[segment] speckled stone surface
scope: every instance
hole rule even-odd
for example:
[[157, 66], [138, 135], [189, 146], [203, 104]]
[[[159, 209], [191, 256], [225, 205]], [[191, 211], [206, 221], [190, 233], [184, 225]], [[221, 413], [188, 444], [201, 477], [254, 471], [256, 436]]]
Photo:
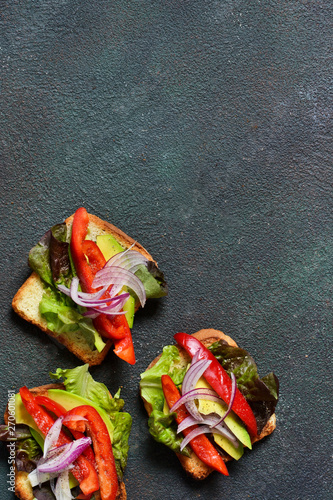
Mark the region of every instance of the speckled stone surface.
[[[159, 263], [169, 282], [169, 298], [151, 303], [137, 315], [133, 331], [138, 364], [131, 368], [109, 354], [104, 364], [91, 371], [114, 392], [122, 384], [126, 407], [134, 419], [129, 460], [125, 479], [129, 500], [248, 499], [326, 500], [333, 497], [331, 452], [332, 418], [332, 257], [333, 253], [332, 142], [331, 128], [332, 98], [331, 73], [332, 3], [327, 0], [264, 0], [125, 1], [49, 0], [29, 2], [3, 1], [1, 9], [1, 207], [1, 332], [0, 371], [1, 411], [5, 410], [7, 390], [47, 383], [49, 370], [76, 366], [77, 359], [11, 312], [11, 298], [29, 274], [26, 255], [46, 229], [75, 211], [80, 206], [115, 224], [143, 244]], [[254, 355], [262, 376], [272, 370], [280, 377], [281, 393], [275, 433], [229, 467], [230, 478], [213, 474], [202, 484], [186, 478], [174, 455], [149, 437], [143, 406], [138, 396], [139, 375], [177, 331], [194, 332], [206, 326], [223, 330]], [[0, 499], [9, 500], [6, 452], [0, 447]]]

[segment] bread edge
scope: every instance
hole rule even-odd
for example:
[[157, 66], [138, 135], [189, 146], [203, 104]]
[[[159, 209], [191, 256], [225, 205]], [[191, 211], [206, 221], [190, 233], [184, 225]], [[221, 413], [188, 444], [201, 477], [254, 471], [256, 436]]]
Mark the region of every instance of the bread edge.
[[[51, 337], [63, 345], [78, 358], [82, 361], [92, 366], [98, 365], [102, 363], [113, 344], [113, 340], [106, 340], [106, 345], [101, 352], [93, 351], [89, 353], [75, 344], [64, 334], [57, 334], [48, 329], [44, 324], [29, 317], [21, 306], [22, 299], [30, 287], [37, 282], [43, 282], [36, 272], [33, 272], [17, 291], [12, 301], [12, 308], [17, 314], [25, 320], [34, 325]], [[135, 250], [141, 253], [145, 257], [157, 265], [157, 263], [146, 249], [132, 238], [112, 224], [102, 220], [97, 216], [89, 213], [89, 223], [94, 224], [103, 234], [110, 234], [116, 237], [120, 244], [128, 249], [132, 244]], [[68, 229], [71, 229], [72, 224], [74, 217], [74, 213], [65, 220]]]
[[[205, 479], [214, 470], [205, 464], [192, 452], [191, 456], [187, 457], [179, 453], [176, 454], [182, 466], [187, 474], [194, 479], [199, 480]], [[203, 329], [191, 335], [203, 343], [207, 347], [219, 340], [225, 340], [230, 346], [238, 347], [237, 343], [229, 336], [218, 330], [212, 329]], [[263, 429], [259, 436], [250, 439], [252, 444], [271, 434], [276, 427], [276, 416], [275, 412], [270, 418]], [[176, 344], [181, 356], [189, 362], [190, 361], [190, 357], [182, 347]], [[144, 406], [149, 417], [152, 411], [152, 405], [142, 398]], [[149, 365], [146, 370], [147, 370], [154, 366], [160, 358], [162, 354], [159, 354]], [[226, 461], [232, 460], [231, 458]]]
[[[15, 466], [15, 495], [21, 500], [34, 500], [33, 490], [28, 480], [28, 473], [23, 471], [18, 471]], [[58, 384], [54, 383], [32, 388], [30, 390], [34, 395], [47, 396], [49, 389], [65, 389], [65, 386], [62, 384]], [[126, 500], [127, 498], [126, 488], [124, 483], [122, 480], [119, 484], [116, 500]], [[8, 423], [8, 405], [7, 405], [4, 416], [4, 420], [7, 425]]]

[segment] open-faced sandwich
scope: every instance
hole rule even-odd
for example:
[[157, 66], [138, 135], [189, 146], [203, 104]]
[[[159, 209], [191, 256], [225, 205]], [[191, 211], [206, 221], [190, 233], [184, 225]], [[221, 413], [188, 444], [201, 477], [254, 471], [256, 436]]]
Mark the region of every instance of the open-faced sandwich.
[[167, 287], [163, 275], [150, 254], [139, 244], [114, 226], [89, 213], [84, 208], [80, 208], [63, 223], [53, 226], [29, 253], [29, 264], [33, 272], [16, 294], [12, 303], [13, 308], [19, 315], [62, 343], [79, 358], [90, 365], [100, 364], [113, 344], [117, 356], [131, 364], [135, 364], [135, 356], [131, 332], [135, 310], [144, 305], [147, 298], [158, 298], [167, 294]]
[[64, 379], [63, 384], [55, 383], [31, 389], [23, 386], [18, 393], [10, 395], [5, 415], [5, 425], [0, 425], [0, 440], [5, 441], [8, 447], [10, 468], [9, 479], [9, 490], [14, 492], [22, 500], [68, 500], [72, 498], [88, 500], [125, 500], [127, 495], [122, 476], [126, 465], [128, 452], [128, 440], [131, 428], [132, 420], [129, 414], [121, 411], [125, 402], [120, 398], [120, 390], [112, 398], [106, 386], [94, 380], [88, 371], [88, 364], [72, 369], [58, 369], [55, 374], [50, 374], [53, 379]]
[[177, 333], [174, 337], [177, 344], [164, 347], [162, 354], [155, 359], [141, 375], [140, 390], [149, 418], [148, 423], [150, 432], [156, 441], [164, 443], [175, 452], [187, 473], [195, 479], [205, 479], [214, 469], [228, 476], [226, 461], [233, 459], [239, 460], [244, 452], [244, 448], [252, 449], [253, 443], [272, 433], [276, 426], [275, 409], [278, 399], [279, 385], [277, 377], [272, 373], [260, 379], [253, 358], [243, 349], [239, 348], [231, 338], [216, 330], [206, 329], [191, 335], [184, 333]]

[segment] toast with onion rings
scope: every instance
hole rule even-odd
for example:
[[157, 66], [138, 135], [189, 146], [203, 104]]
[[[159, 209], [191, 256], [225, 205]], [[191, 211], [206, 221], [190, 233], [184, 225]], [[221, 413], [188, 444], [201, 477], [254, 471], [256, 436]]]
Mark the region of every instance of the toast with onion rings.
[[[84, 318], [79, 305], [70, 303], [70, 297], [66, 298], [57, 288], [59, 283], [66, 283], [69, 289], [71, 282], [71, 278], [77, 274], [76, 265], [71, 254], [73, 235], [73, 224], [76, 214], [80, 211], [84, 213], [88, 223], [85, 239], [101, 253], [105, 261], [119, 252], [136, 252], [146, 263], [136, 270], [134, 278], [142, 282], [146, 298], [154, 298], [161, 297], [167, 294], [167, 287], [164, 278], [155, 261], [145, 248], [112, 224], [104, 221], [81, 208], [73, 215], [66, 219], [65, 223], [58, 224], [48, 231], [36, 246], [29, 253], [29, 263], [33, 270], [31, 275], [20, 288], [13, 299], [12, 306], [15, 312], [62, 344], [80, 359], [91, 366], [100, 364], [113, 344], [117, 345], [115, 352], [121, 358], [121, 342], [111, 336], [107, 337], [104, 331], [94, 326], [95, 319]], [[136, 294], [137, 290], [127, 289], [129, 297], [125, 305], [127, 309], [125, 316], [128, 323], [127, 332], [131, 340], [130, 329], [132, 325], [134, 313], [141, 306]], [[91, 264], [88, 257], [87, 267]], [[85, 258], [89, 251], [85, 251]]]
[[[169, 410], [165, 402], [166, 397], [157, 378], [163, 379], [162, 372], [169, 374], [178, 389], [185, 381], [184, 374], [189, 372], [189, 367], [192, 358], [182, 345], [177, 344], [163, 349], [163, 353], [151, 362], [146, 371], [141, 375], [140, 390], [144, 405], [149, 417], [150, 432], [157, 441], [163, 442], [175, 451], [185, 471], [192, 477], [199, 480], [206, 478], [214, 469], [213, 465], [198, 457], [191, 447], [191, 441], [181, 452], [176, 441], [182, 433], [177, 434], [175, 423], [171, 417], [168, 422], [168, 414]], [[266, 402], [256, 401], [256, 396], [247, 394], [247, 401], [256, 416], [257, 431], [249, 435], [250, 442], [244, 445], [248, 447], [272, 433], [276, 426], [275, 408], [278, 397], [279, 385], [275, 374], [269, 374], [268, 378], [259, 379], [255, 382], [262, 392], [260, 397], [267, 398]], [[236, 376], [240, 377], [241, 364], [235, 361], [237, 355], [244, 356], [244, 363], [253, 363], [252, 359], [245, 350], [240, 350], [234, 340], [220, 331], [212, 329], [203, 329], [192, 335], [180, 334], [175, 335], [176, 339], [183, 335], [186, 341], [192, 337], [200, 342], [203, 349], [215, 347], [212, 352], [224, 351], [229, 350], [228, 356], [235, 356], [234, 360], [225, 364], [227, 370], [233, 365]], [[215, 447], [225, 463], [233, 458], [225, 449], [230, 451], [232, 447], [223, 449], [219, 446], [227, 441], [223, 438], [214, 440]], [[202, 402], [198, 394], [195, 405], [205, 412], [201, 416], [205, 419], [210, 408], [209, 404]], [[210, 385], [200, 376], [201, 386], [198, 392], [204, 393], [203, 387], [211, 389]], [[184, 404], [180, 407], [171, 411], [173, 415], [177, 416]], [[233, 423], [232, 418], [226, 426], [228, 430], [233, 429]], [[272, 395], [264, 383], [271, 384]], [[154, 386], [156, 391], [154, 396], [149, 388]], [[221, 403], [214, 402], [213, 408], [216, 412], [216, 405]], [[242, 381], [236, 383], [242, 390]], [[216, 435], [212, 427], [209, 433]], [[236, 459], [240, 458], [236, 448]], [[227, 412], [226, 403], [223, 403], [225, 407], [223, 411]], [[235, 407], [231, 406], [231, 414]], [[243, 444], [239, 441], [239, 445], [243, 448]], [[226, 415], [224, 425], [228, 420]], [[240, 429], [235, 428], [238, 434]], [[234, 447], [231, 453], [235, 452]], [[197, 428], [201, 425], [197, 423]], [[202, 425], [206, 424], [203, 420]], [[161, 436], [165, 433], [166, 437]], [[210, 438], [209, 443], [213, 442]], [[208, 411], [204, 410], [208, 407]]]

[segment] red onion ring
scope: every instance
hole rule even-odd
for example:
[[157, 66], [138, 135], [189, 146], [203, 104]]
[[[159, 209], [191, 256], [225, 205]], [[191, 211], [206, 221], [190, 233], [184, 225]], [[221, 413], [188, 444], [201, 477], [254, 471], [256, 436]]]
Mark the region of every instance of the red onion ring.
[[44, 445], [44, 449], [43, 458], [47, 457], [49, 451], [58, 440], [62, 426], [64, 416], [60, 416], [55, 422], [49, 430], [45, 438]]
[[[185, 394], [190, 391], [194, 389], [197, 382], [202, 375], [211, 364], [211, 360], [202, 360], [191, 363], [190, 367], [186, 373], [183, 381], [182, 388], [182, 393]], [[185, 403], [185, 405], [190, 414], [200, 422], [203, 422], [204, 419], [198, 410], [194, 401], [190, 400]]]
[[225, 414], [224, 415], [217, 423], [214, 427], [216, 427], [221, 424], [230, 413], [232, 409], [232, 405], [233, 405], [236, 393], [237, 385], [236, 378], [233, 372], [231, 372], [232, 387], [232, 391], [230, 400], [228, 408]]
[[[145, 290], [143, 284], [139, 278], [134, 274], [127, 270], [116, 266], [111, 267], [105, 267], [101, 270], [96, 273], [92, 286], [95, 288], [102, 286], [110, 285], [117, 286], [126, 286], [132, 289], [137, 296], [143, 308], [146, 300], [146, 295]], [[111, 297], [115, 294], [115, 290], [111, 290]], [[116, 289], [116, 293], [120, 290]]]
[[[87, 317], [96, 318], [100, 313], [111, 315], [126, 314], [121, 310], [129, 296], [129, 292], [117, 295], [124, 286], [132, 289], [137, 296], [143, 308], [146, 300], [146, 294], [142, 281], [133, 273], [142, 265], [147, 265], [148, 261], [142, 254], [130, 249], [135, 245], [133, 244], [130, 248], [113, 256], [105, 265], [102, 270], [97, 272], [93, 282], [93, 288], [102, 288], [96, 292], [92, 293], [79, 292], [79, 278], [74, 276], [69, 289], [62, 285], [58, 285], [58, 289], [63, 293], [71, 297], [74, 302], [80, 306], [87, 308], [87, 311], [82, 314]], [[110, 286], [111, 286], [110, 298], [101, 298]]]
[[39, 472], [46, 472], [52, 473], [61, 471], [65, 469], [74, 462], [91, 443], [91, 438], [85, 437], [76, 440], [63, 446], [55, 449], [56, 452], [61, 448], [61, 453], [57, 453], [53, 454], [50, 459], [45, 462], [37, 467]]
[[186, 393], [174, 404], [170, 410], [170, 412], [173, 412], [179, 408], [183, 404], [187, 402], [192, 400], [199, 399], [208, 400], [220, 403], [222, 400], [216, 393], [213, 389], [199, 388], [190, 390], [190, 391]]

